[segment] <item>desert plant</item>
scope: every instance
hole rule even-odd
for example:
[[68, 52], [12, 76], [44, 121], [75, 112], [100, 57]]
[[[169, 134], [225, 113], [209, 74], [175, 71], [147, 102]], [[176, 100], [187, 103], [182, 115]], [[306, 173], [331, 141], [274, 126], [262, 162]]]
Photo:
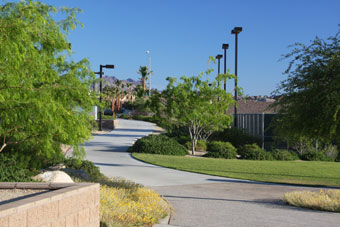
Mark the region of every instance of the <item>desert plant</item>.
[[134, 191], [124, 189], [105, 186], [101, 186], [100, 191], [100, 200], [101, 204], [100, 209], [100, 217], [103, 227], [104, 223], [108, 226], [151, 226], [167, 215], [168, 207], [167, 202], [163, 199], [157, 193], [150, 189], [141, 187]]
[[257, 160], [273, 160], [273, 158], [271, 154], [262, 149], [256, 144], [246, 144], [238, 149], [237, 152], [241, 157], [242, 159]]
[[168, 155], [176, 155], [183, 156], [187, 154], [187, 149], [183, 146], [179, 144], [176, 140], [165, 135], [150, 135], [137, 140], [135, 143], [129, 150], [130, 152], [143, 153], [159, 154]]
[[210, 143], [208, 143], [208, 153], [204, 155], [204, 157], [221, 158], [229, 159], [233, 159], [236, 158], [237, 154], [236, 149], [232, 144], [228, 142], [214, 141]]
[[320, 190], [319, 192], [305, 191], [297, 191], [289, 192], [284, 195], [284, 201], [289, 204], [294, 206], [307, 208], [317, 210], [329, 211], [336, 212], [340, 212], [340, 190]]
[[296, 152], [286, 150], [278, 149], [277, 149], [272, 152], [273, 159], [274, 158], [276, 160], [288, 161], [297, 160], [299, 159], [299, 157]]

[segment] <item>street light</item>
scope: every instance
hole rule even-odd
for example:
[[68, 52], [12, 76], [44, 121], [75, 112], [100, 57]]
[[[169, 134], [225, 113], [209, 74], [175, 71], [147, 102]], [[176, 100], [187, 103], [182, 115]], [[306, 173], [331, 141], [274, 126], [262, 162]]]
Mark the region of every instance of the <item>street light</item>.
[[[100, 95], [99, 100], [100, 98], [100, 105], [102, 102], [102, 82], [103, 68], [108, 68], [113, 69], [114, 67], [114, 65], [100, 65], [100, 72], [95, 74], [100, 74]], [[99, 109], [99, 131], [102, 131], [102, 117], [101, 106]]]
[[[218, 76], [220, 73], [220, 60], [223, 56], [220, 54], [219, 54], [215, 57], [218, 61]], [[219, 80], [218, 82], [218, 88], [219, 86]]]
[[[226, 74], [226, 51], [229, 47], [229, 44], [222, 44], [222, 48], [224, 51], [224, 74]], [[226, 92], [226, 77], [224, 80], [224, 89]]]
[[146, 52], [147, 56], [148, 54], [149, 60], [149, 98], [151, 95], [151, 57], [150, 52], [148, 49]]
[[234, 127], [237, 128], [238, 126], [238, 124], [237, 119], [238, 121], [237, 112], [237, 93], [237, 84], [238, 78], [237, 73], [237, 69], [238, 45], [238, 35], [241, 31], [242, 33], [242, 27], [234, 27], [234, 28], [231, 32], [231, 34], [235, 34], [235, 99], [234, 116]]

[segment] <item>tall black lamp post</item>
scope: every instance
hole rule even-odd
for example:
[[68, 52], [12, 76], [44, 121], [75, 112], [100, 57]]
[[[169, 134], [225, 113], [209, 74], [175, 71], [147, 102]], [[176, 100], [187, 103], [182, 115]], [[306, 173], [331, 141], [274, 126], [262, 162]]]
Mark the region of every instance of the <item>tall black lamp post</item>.
[[237, 89], [237, 85], [238, 79], [237, 72], [238, 54], [238, 34], [242, 31], [242, 27], [234, 27], [234, 28], [231, 32], [231, 34], [235, 34], [235, 99], [234, 116], [234, 127], [236, 128], [238, 127], [237, 106], [237, 102], [238, 98], [237, 96], [238, 94]]
[[[229, 47], [229, 44], [222, 44], [222, 48], [224, 51], [224, 74], [226, 74], [226, 51]], [[224, 89], [226, 92], [226, 79], [224, 79]]]
[[[100, 72], [95, 74], [100, 74], [100, 95], [99, 100], [100, 98], [100, 105], [102, 102], [102, 82], [103, 68], [108, 68], [113, 69], [114, 67], [114, 65], [100, 65]], [[99, 131], [102, 131], [102, 117], [101, 106], [99, 109]]]
[[[218, 61], [218, 76], [220, 73], [220, 60], [223, 56], [220, 54], [219, 54], [215, 57]], [[219, 86], [219, 80], [218, 82], [218, 88]]]

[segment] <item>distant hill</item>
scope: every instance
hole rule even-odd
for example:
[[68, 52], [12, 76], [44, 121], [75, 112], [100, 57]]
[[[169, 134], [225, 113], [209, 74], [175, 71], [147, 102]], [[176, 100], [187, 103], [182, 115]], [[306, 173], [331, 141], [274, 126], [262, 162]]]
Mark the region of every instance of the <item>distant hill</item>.
[[[107, 86], [114, 86], [116, 82], [119, 79], [113, 76], [103, 76], [103, 88]], [[125, 80], [121, 80], [123, 84], [132, 84], [132, 87], [136, 87], [137, 85], [141, 85], [141, 81], [135, 81], [134, 79], [130, 78], [129, 78]], [[96, 91], [99, 87], [99, 83], [96, 83], [95, 88], [96, 86]]]

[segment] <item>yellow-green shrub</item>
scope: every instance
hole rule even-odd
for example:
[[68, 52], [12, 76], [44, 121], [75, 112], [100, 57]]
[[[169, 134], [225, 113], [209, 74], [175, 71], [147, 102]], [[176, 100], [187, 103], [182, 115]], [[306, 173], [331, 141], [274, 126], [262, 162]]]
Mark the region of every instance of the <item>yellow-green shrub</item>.
[[132, 190], [105, 186], [101, 186], [100, 191], [100, 214], [101, 222], [106, 224], [108, 226], [151, 226], [167, 215], [168, 203], [163, 199], [157, 193], [150, 189], [142, 187]]
[[289, 204], [294, 206], [308, 208], [318, 210], [330, 211], [335, 212], [340, 212], [340, 190], [320, 190], [319, 192], [305, 191], [295, 191], [287, 193], [284, 196], [284, 201]]

